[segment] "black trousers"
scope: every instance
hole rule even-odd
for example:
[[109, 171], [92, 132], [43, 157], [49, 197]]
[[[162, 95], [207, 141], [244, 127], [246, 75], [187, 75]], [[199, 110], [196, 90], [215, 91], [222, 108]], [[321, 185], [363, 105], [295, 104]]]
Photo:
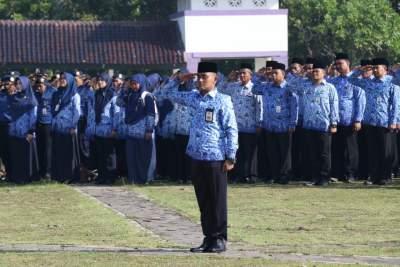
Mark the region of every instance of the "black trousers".
[[257, 148], [258, 146], [257, 153], [257, 168], [258, 176], [259, 178], [264, 180], [265, 181], [271, 180], [271, 176], [269, 167], [269, 163], [267, 155], [267, 145], [265, 137], [265, 130], [262, 130], [257, 139]]
[[95, 142], [95, 151], [94, 155], [95, 157], [96, 167], [98, 171], [98, 175], [97, 180], [101, 183], [114, 183], [116, 179], [117, 175], [116, 170], [116, 161], [115, 142], [115, 138], [108, 138], [100, 137], [96, 136], [94, 140]]
[[36, 136], [38, 154], [39, 162], [39, 175], [42, 177], [46, 175], [51, 173], [51, 161], [52, 147], [52, 143], [51, 124], [44, 124], [38, 123], [36, 129], [37, 138]]
[[202, 161], [191, 159], [191, 176], [195, 191], [197, 200], [201, 215], [201, 224], [204, 236], [209, 239], [222, 239], [227, 240], [227, 176], [226, 172], [223, 172], [223, 161]]
[[127, 169], [126, 150], [126, 140], [124, 139], [117, 139], [115, 144], [116, 152], [117, 171], [117, 175], [121, 177], [127, 177]]
[[186, 182], [191, 179], [190, 178], [190, 157], [186, 154], [186, 150], [189, 138], [189, 136], [187, 135], [182, 135], [177, 134], [175, 135], [176, 153], [176, 160], [177, 158], [176, 171], [177, 179], [182, 180], [180, 181]]
[[11, 172], [10, 152], [9, 136], [8, 131], [9, 133], [9, 128], [8, 123], [0, 123], [0, 157], [5, 168], [5, 170], [7, 174]]
[[302, 127], [296, 127], [295, 131], [292, 135], [292, 172], [291, 179], [299, 181], [304, 180], [310, 180], [312, 176], [312, 172], [307, 166], [310, 160], [310, 155], [309, 150], [306, 144], [305, 131]]
[[78, 136], [79, 152], [80, 162], [83, 167], [87, 168], [92, 169], [88, 167], [90, 166], [90, 157], [91, 156], [90, 149], [90, 142], [89, 138], [85, 135], [85, 131], [87, 126], [87, 118], [85, 117], [80, 117], [79, 121], [78, 122]]
[[257, 174], [256, 164], [253, 163], [256, 161], [257, 145], [257, 135], [254, 133], [244, 133], [240, 132], [238, 137], [239, 145], [236, 158], [237, 159], [237, 163], [234, 170], [233, 175], [233, 179], [237, 181], [242, 180], [247, 177], [255, 177]]
[[292, 134], [287, 132], [288, 133], [277, 133], [266, 131], [265, 135], [267, 147], [268, 160], [270, 164], [271, 174], [271, 179], [278, 181], [286, 182], [289, 178], [288, 176], [291, 170], [291, 158]]
[[52, 167], [51, 171], [52, 179], [61, 182], [67, 182], [79, 179], [80, 174], [79, 170], [80, 164], [79, 151], [77, 135], [73, 134], [74, 135], [63, 133], [53, 133], [52, 144], [52, 161], [51, 165]]
[[156, 145], [157, 167], [157, 174], [163, 178], [169, 178], [175, 180], [177, 179], [177, 170], [176, 163], [177, 165], [176, 156], [176, 149], [175, 140], [170, 138], [165, 138], [161, 136], [157, 136], [156, 141]]
[[370, 175], [369, 173], [369, 169], [368, 156], [369, 155], [368, 150], [368, 133], [367, 126], [364, 126], [358, 134], [358, 152], [359, 156], [358, 175], [358, 179], [365, 180], [367, 180]]
[[36, 140], [32, 139], [29, 143], [25, 138], [11, 137], [9, 139], [12, 148], [10, 151], [11, 171], [8, 176], [11, 182], [19, 184], [28, 183], [32, 181], [37, 180], [38, 168], [38, 164], [36, 146]]
[[392, 145], [392, 140], [394, 133], [388, 129], [383, 127], [369, 126], [368, 125], [367, 129], [369, 164], [369, 171], [373, 182], [378, 183], [384, 180], [387, 180], [391, 178], [392, 166], [394, 154], [394, 148]]
[[353, 126], [337, 126], [337, 133], [333, 135], [332, 140], [332, 175], [340, 179], [351, 178], [355, 178], [357, 173], [359, 161], [358, 150], [358, 134], [353, 130]]
[[332, 138], [331, 133], [325, 132], [321, 132], [312, 130], [304, 129], [305, 137], [307, 146], [310, 152], [310, 160], [308, 166], [312, 172], [312, 178], [315, 182], [319, 182], [328, 181], [330, 177], [331, 165], [331, 140]]

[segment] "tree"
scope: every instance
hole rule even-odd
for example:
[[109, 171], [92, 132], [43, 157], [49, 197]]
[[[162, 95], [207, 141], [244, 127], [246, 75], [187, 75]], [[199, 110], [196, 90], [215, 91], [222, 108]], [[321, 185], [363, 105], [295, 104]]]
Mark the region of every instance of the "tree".
[[358, 62], [361, 58], [365, 57], [369, 58], [377, 56], [385, 56], [392, 60], [400, 57], [400, 15], [396, 13], [391, 4], [388, 0], [365, 1], [361, 0], [304, 0], [300, 1], [294, 0], [283, 0], [281, 3], [282, 7], [289, 9], [289, 46], [290, 56], [317, 56], [333, 58], [335, 52], [345, 51], [350, 54], [354, 62]]
[[176, 11], [176, 1], [150, 0], [145, 1], [135, 0], [45, 0], [16, 0], [14, 1], [0, 0], [0, 17], [3, 19], [12, 19], [16, 20], [29, 19], [69, 20], [159, 20], [167, 20], [168, 16]]

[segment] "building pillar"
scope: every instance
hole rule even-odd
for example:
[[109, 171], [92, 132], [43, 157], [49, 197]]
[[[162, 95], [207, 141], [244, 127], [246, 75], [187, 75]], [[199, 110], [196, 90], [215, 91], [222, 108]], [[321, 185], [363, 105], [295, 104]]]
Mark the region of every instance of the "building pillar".
[[186, 66], [189, 72], [193, 72], [193, 73], [197, 72], [197, 68], [198, 64], [201, 60], [201, 58], [195, 58], [191, 53], [187, 53], [185, 54]]

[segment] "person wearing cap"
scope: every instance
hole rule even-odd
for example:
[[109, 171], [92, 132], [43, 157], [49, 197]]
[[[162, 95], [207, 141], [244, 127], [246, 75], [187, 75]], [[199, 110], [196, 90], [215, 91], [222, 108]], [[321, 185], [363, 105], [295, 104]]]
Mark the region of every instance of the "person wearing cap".
[[9, 87], [8, 93], [9, 95], [7, 106], [8, 108], [6, 113], [9, 117], [9, 133], [10, 151], [10, 155], [11, 171], [8, 175], [8, 179], [12, 182], [18, 184], [25, 184], [38, 179], [38, 163], [36, 147], [35, 133], [37, 114], [37, 101], [35, 97], [28, 78], [24, 76], [19, 76], [15, 81], [15, 87]]
[[285, 77], [286, 82], [290, 82], [292, 78], [302, 77], [303, 75], [303, 70], [304, 60], [300, 58], [296, 58], [296, 57], [292, 59], [289, 69]]
[[9, 132], [9, 127], [10, 117], [7, 115], [8, 99], [9, 98], [8, 93], [10, 91], [15, 91], [15, 78], [8, 75], [3, 77], [2, 78], [2, 84], [0, 94], [0, 157], [4, 166], [5, 172], [3, 179], [7, 179], [7, 174], [11, 173], [10, 151]]
[[[176, 151], [177, 155], [176, 158], [178, 163], [177, 166], [177, 177], [180, 182], [186, 183], [191, 180], [190, 175], [190, 157], [186, 154], [186, 150], [189, 140], [189, 135], [192, 118], [194, 117], [194, 110], [192, 107], [176, 103], [175, 102], [176, 114], [176, 132], [175, 137]], [[182, 82], [179, 86], [178, 91], [187, 92], [196, 91], [196, 84], [194, 80], [187, 80], [189, 81]], [[181, 74], [189, 72], [186, 70], [181, 70]]]
[[272, 79], [272, 70], [275, 63], [276, 65], [277, 61], [273, 60], [268, 60], [267, 62], [266, 60], [265, 76], [265, 77], [267, 81], [271, 81]]
[[51, 104], [53, 95], [56, 91], [56, 88], [52, 87], [45, 78], [44, 76], [40, 75], [35, 76], [36, 79], [33, 87], [38, 104], [37, 111], [36, 137], [39, 162], [39, 176], [47, 180], [51, 179], [51, 162], [52, 140], [52, 136], [51, 132], [52, 126], [52, 119]]
[[281, 63], [275, 63], [272, 70], [272, 82], [267, 85], [262, 91], [263, 113], [262, 127], [265, 132], [265, 142], [267, 145], [267, 155], [271, 170], [271, 181], [282, 184], [287, 184], [289, 181], [289, 176], [291, 169], [291, 154], [292, 134], [295, 130], [298, 116], [298, 99], [296, 94], [289, 89], [288, 84], [285, 80], [285, 65]]
[[154, 152], [154, 144], [153, 140], [156, 123], [156, 109], [154, 96], [147, 91], [148, 82], [146, 76], [143, 74], [136, 74], [131, 76], [129, 82], [129, 89], [118, 97], [118, 105], [124, 108], [125, 114], [123, 115], [126, 126], [126, 134], [127, 138], [126, 143], [126, 153], [128, 172], [128, 183], [145, 184], [154, 178], [154, 175], [152, 167], [152, 156]]
[[316, 60], [315, 58], [311, 57], [307, 57], [303, 66], [304, 76], [307, 78], [312, 79], [312, 76], [313, 66]]
[[[263, 128], [259, 127], [257, 131], [258, 138], [257, 139], [257, 175], [259, 179], [263, 180], [267, 184], [271, 182], [271, 176], [269, 163], [267, 157], [267, 145], [265, 142], [265, 132]], [[263, 89], [265, 87], [271, 82], [272, 78], [272, 69], [274, 65], [278, 62], [274, 60], [266, 61], [264, 79], [259, 79], [254, 82], [253, 89], [254, 92], [259, 95], [262, 95]], [[262, 162], [264, 164], [259, 164]]]
[[[369, 179], [368, 154], [368, 150], [367, 131], [366, 127], [362, 127], [362, 128], [358, 133], [358, 151], [359, 157], [358, 172], [357, 179], [366, 181]], [[354, 67], [349, 77], [348, 81], [356, 86], [361, 87], [364, 91], [364, 87], [374, 78], [373, 71], [372, 60], [368, 59], [360, 59], [360, 66]]]
[[374, 77], [373, 73], [372, 60], [367, 59], [363, 59], [360, 61], [361, 71], [362, 71], [361, 76], [364, 79], [373, 79]]
[[257, 141], [257, 127], [261, 126], [262, 116], [262, 97], [254, 93], [253, 89], [252, 74], [253, 74], [251, 65], [246, 63], [241, 63], [239, 70], [239, 82], [228, 83], [219, 90], [221, 92], [231, 96], [239, 132], [239, 147], [237, 153], [237, 163], [232, 175], [233, 180], [239, 182], [254, 182], [258, 171], [255, 168]]
[[123, 74], [119, 73], [112, 76], [112, 87], [116, 94], [119, 95], [120, 91], [123, 89], [125, 77]]
[[337, 133], [333, 137], [332, 170], [333, 170], [332, 174], [336, 177], [345, 182], [353, 182], [355, 179], [357, 174], [359, 161], [357, 135], [363, 126], [361, 125], [363, 118], [366, 104], [365, 93], [360, 87], [356, 86], [352, 83], [350, 67], [350, 59], [346, 53], [337, 53], [335, 60], [335, 67], [339, 74], [339, 76], [329, 79], [329, 82], [334, 85], [338, 94], [339, 104], [339, 119]]
[[112, 88], [112, 79], [108, 74], [104, 73], [97, 76], [97, 82], [95, 86], [94, 101], [88, 108], [88, 123], [86, 131], [86, 135], [94, 139], [94, 148], [93, 152], [94, 160], [94, 168], [98, 170], [98, 176], [95, 183], [102, 184], [113, 184], [117, 179], [116, 166], [115, 137], [117, 136], [116, 115], [119, 111], [119, 107], [116, 103], [117, 96]]
[[[218, 253], [226, 250], [227, 230], [227, 171], [233, 170], [238, 144], [238, 130], [232, 101], [230, 96], [220, 93], [216, 87], [217, 81], [217, 64], [210, 62], [199, 62], [197, 74], [190, 73], [182, 74], [171, 82], [169, 94], [173, 100], [184, 105], [191, 106], [194, 110], [194, 116], [191, 123], [189, 141], [186, 152], [191, 158], [191, 176], [201, 214], [201, 226], [205, 237], [200, 247], [192, 248], [190, 252], [203, 252]], [[192, 79], [197, 75], [197, 91], [189, 92], [178, 91], [179, 83]]]
[[396, 126], [400, 121], [400, 88], [392, 83], [392, 77], [388, 75], [389, 62], [384, 58], [373, 58], [374, 78], [366, 82], [364, 89], [366, 94], [366, 106], [364, 118], [364, 123], [367, 127], [368, 152], [369, 160], [369, 167], [372, 183], [378, 185], [383, 185], [391, 181], [392, 166], [394, 154], [392, 142], [393, 134], [397, 127]]
[[339, 109], [337, 92], [334, 86], [325, 80], [326, 71], [325, 70], [326, 65], [321, 61], [314, 61], [313, 66], [311, 81], [305, 84], [306, 88], [303, 98], [303, 120], [302, 127], [304, 128], [305, 140], [310, 153], [310, 161], [308, 166], [312, 171], [312, 177], [315, 186], [325, 186], [329, 183], [331, 166], [331, 142], [332, 134], [336, 133], [339, 120]]
[[51, 175], [53, 179], [59, 182], [66, 183], [78, 180], [80, 175], [79, 170], [80, 165], [79, 150], [77, 135], [78, 122], [81, 114], [80, 96], [77, 92], [75, 80], [72, 74], [64, 72], [59, 74], [59, 78], [55, 82], [57, 89], [52, 98], [51, 109], [53, 119], [52, 122], [52, 132], [53, 136], [52, 143], [52, 152]]

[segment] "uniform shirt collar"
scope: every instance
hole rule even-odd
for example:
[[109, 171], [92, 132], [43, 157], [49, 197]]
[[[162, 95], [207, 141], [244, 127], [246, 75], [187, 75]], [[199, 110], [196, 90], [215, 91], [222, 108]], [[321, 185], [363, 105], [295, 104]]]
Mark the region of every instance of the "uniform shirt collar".
[[214, 89], [203, 96], [202, 96], [200, 92], [198, 92], [199, 96], [203, 97], [207, 97], [208, 96], [212, 98], [216, 98], [215, 97], [217, 93], [217, 87], [214, 88]]
[[313, 82], [311, 83], [315, 86], [326, 85], [327, 83], [326, 79], [323, 79], [320, 84], [316, 84]]
[[251, 80], [245, 85], [240, 85], [243, 87], [249, 90], [252, 89], [253, 85], [252, 81]]
[[284, 88], [287, 84], [286, 80], [282, 80], [284, 81], [278, 86], [274, 83], [272, 81], [272, 85], [275, 87], [277, 87]]
[[387, 81], [391, 79], [391, 76], [390, 75], [386, 75], [380, 78], [374, 77], [374, 80], [378, 82], [383, 82]]

